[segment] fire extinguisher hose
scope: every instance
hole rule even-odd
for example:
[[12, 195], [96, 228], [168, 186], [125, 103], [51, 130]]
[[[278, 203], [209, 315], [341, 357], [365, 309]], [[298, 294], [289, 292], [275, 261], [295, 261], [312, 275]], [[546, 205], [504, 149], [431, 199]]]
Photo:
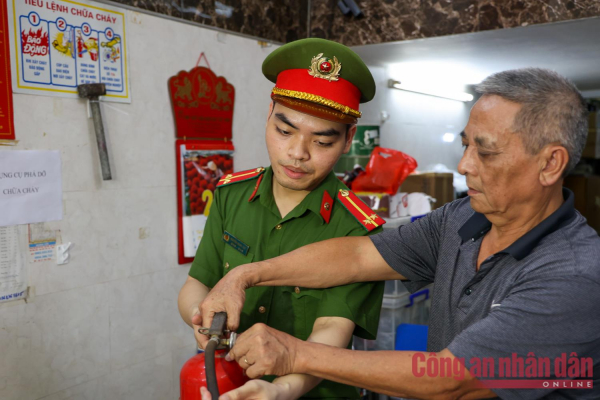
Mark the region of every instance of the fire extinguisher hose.
[[207, 384], [207, 388], [211, 395], [212, 400], [218, 400], [219, 394], [219, 390], [216, 375], [215, 352], [220, 343], [221, 337], [223, 336], [226, 326], [227, 314], [224, 312], [219, 312], [214, 315], [212, 323], [208, 333], [209, 333], [210, 339], [205, 349], [205, 368]]
[[217, 400], [219, 396], [219, 390], [217, 382], [215, 364], [215, 351], [219, 343], [216, 339], [211, 339], [206, 346], [205, 351], [205, 367], [207, 384], [207, 388], [209, 391], [213, 400]]

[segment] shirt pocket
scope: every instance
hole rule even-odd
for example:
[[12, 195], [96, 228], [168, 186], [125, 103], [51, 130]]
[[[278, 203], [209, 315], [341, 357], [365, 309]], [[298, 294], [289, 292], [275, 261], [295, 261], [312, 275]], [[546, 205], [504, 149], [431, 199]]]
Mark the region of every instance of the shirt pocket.
[[[320, 306], [323, 294], [323, 289], [309, 289], [297, 287], [282, 287], [283, 296], [287, 297], [290, 301], [293, 320], [293, 336], [305, 341], [310, 335], [312, 331], [318, 310]], [[282, 304], [286, 303], [285, 299], [282, 299]]]
[[247, 264], [253, 262], [254, 254], [249, 252], [245, 255], [240, 252], [229, 245], [226, 244], [225, 247], [222, 266], [223, 270], [223, 275], [227, 274], [230, 271], [234, 268], [240, 265]]

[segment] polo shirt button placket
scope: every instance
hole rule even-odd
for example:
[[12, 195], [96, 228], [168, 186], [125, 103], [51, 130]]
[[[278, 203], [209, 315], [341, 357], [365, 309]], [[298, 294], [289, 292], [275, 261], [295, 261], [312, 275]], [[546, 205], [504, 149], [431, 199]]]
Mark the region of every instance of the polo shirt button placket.
[[275, 229], [277, 230], [281, 230], [282, 229], [282, 225], [281, 224], [277, 224], [279, 225], [276, 225]]
[[467, 288], [466, 290], [465, 288], [464, 294], [468, 296], [469, 295], [472, 293], [472, 289], [471, 288]]

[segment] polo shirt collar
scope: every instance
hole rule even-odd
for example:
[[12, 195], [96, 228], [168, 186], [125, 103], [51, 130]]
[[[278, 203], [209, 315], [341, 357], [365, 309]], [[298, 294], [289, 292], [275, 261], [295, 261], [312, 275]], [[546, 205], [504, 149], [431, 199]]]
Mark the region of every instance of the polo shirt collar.
[[[339, 185], [339, 180], [332, 170], [319, 185], [319, 186], [308, 194], [283, 220], [286, 220], [300, 216], [309, 210], [316, 214], [321, 218], [321, 205], [324, 191], [328, 191], [331, 197], [335, 199], [336, 192]], [[260, 196], [260, 202], [267, 208], [276, 207], [272, 189], [273, 179], [273, 173], [272, 168], [270, 165], [265, 171], [263, 177], [256, 194], [252, 200], [253, 201]]]
[[[563, 194], [564, 202], [557, 210], [504, 250], [498, 253], [505, 253], [509, 254], [515, 259], [520, 260], [526, 257], [544, 237], [552, 233], [562, 226], [565, 222], [569, 221], [575, 216], [574, 199], [574, 195], [569, 189], [563, 188]], [[468, 240], [476, 241], [491, 229], [491, 224], [484, 214], [475, 212], [461, 227], [458, 231], [463, 243]]]

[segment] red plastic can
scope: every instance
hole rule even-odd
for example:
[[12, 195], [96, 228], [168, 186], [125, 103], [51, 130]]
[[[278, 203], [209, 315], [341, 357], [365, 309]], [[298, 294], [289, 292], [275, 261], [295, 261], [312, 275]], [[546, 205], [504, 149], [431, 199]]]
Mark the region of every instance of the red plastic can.
[[[204, 353], [200, 353], [188, 360], [181, 369], [180, 376], [180, 400], [201, 400], [200, 387], [206, 387], [205, 358]], [[220, 394], [223, 394], [241, 386], [250, 380], [244, 373], [242, 368], [234, 361], [229, 362], [224, 359], [229, 350], [217, 350], [215, 356], [215, 361], [216, 375]]]

